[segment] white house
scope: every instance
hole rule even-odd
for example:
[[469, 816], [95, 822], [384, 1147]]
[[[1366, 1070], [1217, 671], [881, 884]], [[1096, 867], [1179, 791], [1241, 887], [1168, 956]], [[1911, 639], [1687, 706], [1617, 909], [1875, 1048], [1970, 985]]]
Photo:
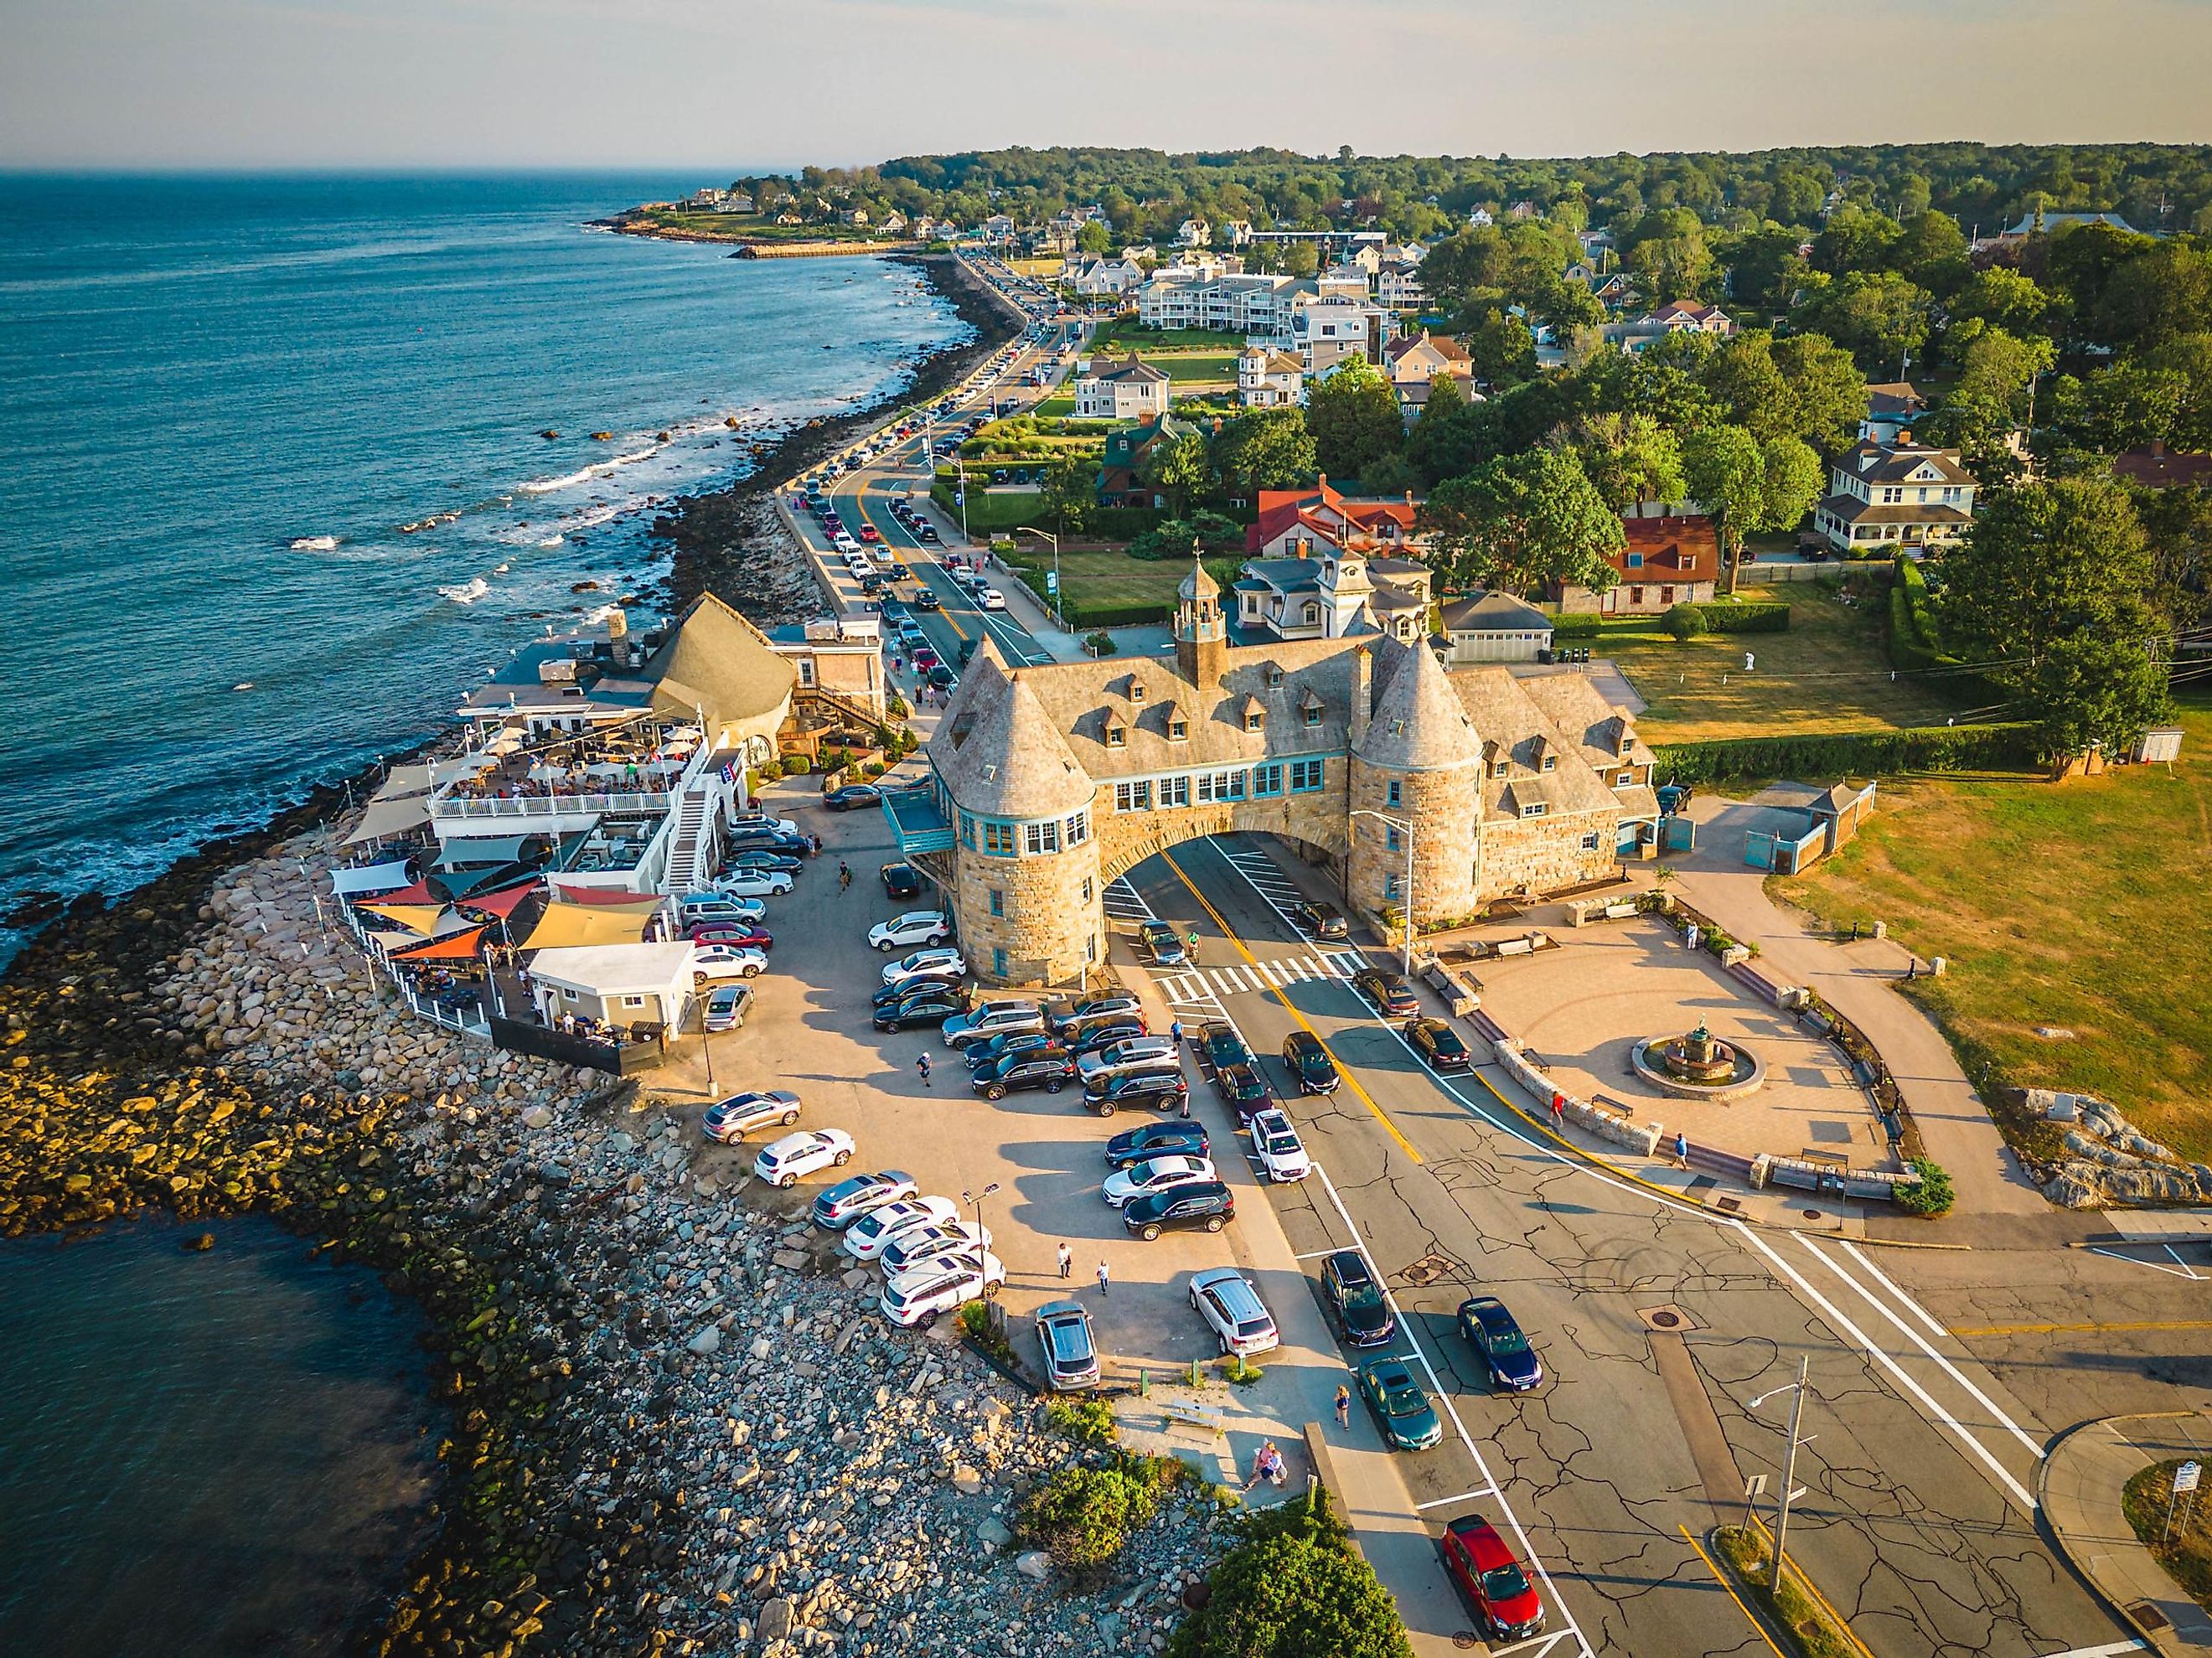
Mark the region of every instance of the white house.
[[1145, 280], [1145, 271], [1133, 259], [1099, 258], [1070, 258], [1064, 266], [1063, 281], [1074, 293], [1082, 297], [1116, 297], [1135, 291]]
[[1294, 407], [1303, 402], [1304, 361], [1296, 355], [1261, 347], [1250, 347], [1240, 355], [1238, 361], [1238, 388], [1240, 401], [1248, 408]]
[[614, 1024], [659, 1023], [673, 1032], [681, 1028], [696, 996], [693, 978], [693, 946], [689, 942], [561, 947], [538, 950], [529, 962], [531, 994], [541, 1017], [548, 1025], [558, 1025], [565, 1016]]
[[1209, 246], [1213, 239], [1210, 225], [1201, 218], [1194, 217], [1184, 220], [1178, 228], [1177, 239], [1180, 245], [1188, 247], [1200, 247]]
[[1478, 205], [1469, 214], [1468, 222], [1470, 228], [1481, 228], [1494, 224], [1494, 217], [1487, 209]]
[[1292, 319], [1292, 339], [1308, 374], [1316, 378], [1355, 355], [1371, 361], [1395, 323], [1391, 313], [1370, 303], [1318, 299], [1297, 310]]
[[1977, 483], [1961, 465], [1960, 453], [1910, 441], [1909, 435], [1891, 445], [1863, 440], [1832, 464], [1832, 493], [1814, 507], [1814, 528], [1840, 553], [1891, 553], [1901, 548], [1940, 547], [1954, 543], [1971, 523]]
[[1076, 380], [1074, 413], [1077, 418], [1145, 422], [1166, 414], [1169, 404], [1169, 376], [1133, 355], [1123, 362], [1098, 358]]

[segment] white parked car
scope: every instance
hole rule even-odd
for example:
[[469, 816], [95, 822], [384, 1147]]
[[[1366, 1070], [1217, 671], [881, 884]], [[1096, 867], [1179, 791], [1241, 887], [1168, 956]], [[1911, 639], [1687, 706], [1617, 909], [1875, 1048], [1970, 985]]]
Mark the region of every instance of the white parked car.
[[696, 985], [757, 977], [769, 964], [765, 953], [752, 947], [702, 944], [693, 945], [692, 970]]
[[879, 1302], [885, 1316], [902, 1327], [920, 1326], [984, 1295], [989, 1288], [1005, 1284], [1005, 1268], [998, 1258], [986, 1252], [975, 1264], [929, 1265], [898, 1275], [887, 1282]]
[[801, 1175], [847, 1163], [854, 1153], [854, 1143], [850, 1134], [838, 1128], [794, 1133], [782, 1137], [764, 1147], [755, 1159], [755, 1176], [778, 1187], [791, 1187]]
[[951, 1199], [932, 1195], [902, 1199], [866, 1212], [845, 1231], [841, 1248], [857, 1260], [872, 1260], [902, 1232], [921, 1226], [952, 1224], [957, 1221], [959, 1209]]
[[756, 811], [742, 815], [732, 820], [730, 827], [734, 834], [770, 829], [790, 835], [797, 835], [799, 831], [796, 820], [773, 817]]
[[860, 551], [860, 544], [848, 534], [840, 533], [834, 539], [833, 545], [836, 550], [842, 553], [852, 553]]
[[951, 936], [949, 919], [940, 911], [915, 911], [902, 914], [871, 929], [867, 940], [877, 950], [887, 953], [894, 950], [941, 945]]
[[981, 609], [987, 611], [1002, 611], [1007, 608], [1007, 603], [1002, 592], [994, 587], [984, 586], [975, 589], [975, 597]]
[[702, 920], [720, 920], [744, 925], [757, 925], [765, 920], [765, 905], [757, 897], [731, 897], [718, 892], [686, 894], [679, 902], [680, 920], [686, 926]]
[[1009, 1031], [1041, 1031], [1045, 1028], [1042, 1009], [1034, 1002], [1003, 999], [983, 1001], [965, 1014], [945, 1020], [940, 1030], [946, 1045], [958, 1051], [976, 1042]]
[[1252, 1284], [1234, 1268], [1216, 1268], [1192, 1275], [1188, 1292], [1192, 1306], [1215, 1333], [1221, 1353], [1247, 1356], [1272, 1350], [1280, 1344], [1277, 1327]]
[[899, 1236], [888, 1242], [877, 1255], [886, 1275], [893, 1275], [937, 1256], [956, 1254], [964, 1249], [989, 1247], [993, 1240], [989, 1230], [967, 1222], [933, 1222], [922, 1226], [909, 1227]]
[[1095, 1051], [1080, 1055], [1078, 1061], [1079, 1076], [1086, 1082], [1092, 1077], [1127, 1068], [1164, 1062], [1173, 1065], [1177, 1060], [1176, 1044], [1171, 1035], [1124, 1037]]
[[1181, 1184], [1216, 1179], [1216, 1172], [1211, 1158], [1176, 1155], [1160, 1157], [1133, 1164], [1107, 1177], [1101, 1192], [1109, 1206], [1119, 1210], [1133, 1198]]
[[958, 950], [951, 947], [935, 947], [915, 951], [884, 968], [882, 974], [882, 983], [887, 987], [915, 980], [945, 976], [955, 974], [964, 975], [964, 963]]
[[722, 878], [721, 890], [734, 899], [755, 898], [787, 894], [793, 890], [793, 876], [787, 872], [753, 869], [733, 871]]
[[1306, 1178], [1311, 1172], [1311, 1160], [1287, 1114], [1279, 1109], [1267, 1109], [1254, 1114], [1249, 1125], [1253, 1149], [1272, 1181], [1289, 1184]]

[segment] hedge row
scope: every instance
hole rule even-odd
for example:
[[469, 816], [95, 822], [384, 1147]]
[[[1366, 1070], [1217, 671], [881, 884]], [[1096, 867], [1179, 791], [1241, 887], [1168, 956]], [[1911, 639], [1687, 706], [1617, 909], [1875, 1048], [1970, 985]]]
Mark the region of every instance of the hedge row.
[[1894, 667], [1923, 671], [1938, 666], [1942, 660], [1941, 645], [1923, 573], [1917, 561], [1900, 557], [1895, 562], [1895, 572], [1889, 592], [1888, 653]]
[[2037, 729], [2027, 721], [1994, 724], [1813, 735], [1784, 735], [1655, 746], [1655, 775], [1662, 780], [1703, 786], [1741, 779], [1890, 775], [1903, 773], [2014, 768], [2033, 764], [2037, 756]]
[[[1790, 605], [1776, 600], [1676, 605], [1673, 610], [1695, 612], [1709, 634], [1738, 634], [1786, 631], [1790, 625]], [[1609, 634], [1646, 634], [1665, 631], [1665, 618], [1673, 611], [1643, 616], [1624, 616], [1587, 612], [1564, 613], [1553, 617], [1555, 637], [1561, 639], [1589, 639]]]

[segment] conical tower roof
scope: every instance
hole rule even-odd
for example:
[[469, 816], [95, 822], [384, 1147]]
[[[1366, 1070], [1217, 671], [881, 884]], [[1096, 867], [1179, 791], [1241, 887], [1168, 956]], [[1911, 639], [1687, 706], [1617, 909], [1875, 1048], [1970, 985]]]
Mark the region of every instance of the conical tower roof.
[[1094, 786], [1022, 674], [1004, 672], [994, 651], [979, 651], [928, 747], [932, 765], [957, 805], [969, 812], [1012, 818], [1041, 818], [1073, 813], [1091, 803]]
[[[1433, 652], [1424, 643], [1396, 646], [1380, 686], [1370, 726], [1353, 751], [1363, 760], [1377, 766], [1406, 770], [1438, 769], [1480, 761], [1481, 747], [1479, 735]], [[1377, 653], [1390, 647], [1386, 640], [1377, 640]]]
[[1187, 603], [1201, 598], [1218, 600], [1221, 590], [1218, 585], [1205, 568], [1202, 556], [1194, 548], [1191, 572], [1184, 579], [1178, 589], [1179, 598]]

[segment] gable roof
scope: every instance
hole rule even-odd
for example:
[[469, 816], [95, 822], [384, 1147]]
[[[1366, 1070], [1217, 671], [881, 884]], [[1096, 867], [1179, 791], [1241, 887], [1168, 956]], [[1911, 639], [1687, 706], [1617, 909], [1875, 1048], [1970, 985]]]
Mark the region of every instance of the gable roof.
[[[1717, 581], [1720, 572], [1720, 552], [1716, 528], [1710, 516], [1678, 515], [1657, 519], [1630, 518], [1622, 519], [1625, 545], [1607, 554], [1608, 561], [1621, 575], [1631, 580], [1644, 580], [1658, 571], [1682, 582]], [[1643, 556], [1642, 567], [1632, 569], [1626, 560], [1631, 552]]]
[[1085, 379], [1108, 383], [1149, 384], [1164, 382], [1170, 378], [1165, 373], [1146, 363], [1133, 355], [1125, 362], [1113, 363], [1102, 361], [1094, 362]]
[[1448, 634], [1498, 632], [1553, 631], [1553, 619], [1541, 610], [1508, 593], [1479, 590], [1446, 602], [1441, 608], [1442, 626]]
[[775, 652], [762, 631], [711, 592], [696, 598], [639, 676], [653, 686], [650, 706], [656, 712], [687, 714], [703, 708], [712, 724], [764, 718], [786, 705], [797, 682], [796, 666]]
[[1942, 450], [1920, 443], [1884, 444], [1863, 439], [1837, 461], [1836, 467], [1872, 484], [1902, 483], [1924, 466], [1931, 468], [1940, 476], [1925, 481], [1956, 484], [1972, 484], [1975, 480], [1961, 465], [1959, 452]]
[[2212, 484], [2212, 454], [2171, 450], [2160, 443], [2147, 447], [2128, 450], [2113, 456], [2112, 473], [2129, 483], [2156, 488]]

